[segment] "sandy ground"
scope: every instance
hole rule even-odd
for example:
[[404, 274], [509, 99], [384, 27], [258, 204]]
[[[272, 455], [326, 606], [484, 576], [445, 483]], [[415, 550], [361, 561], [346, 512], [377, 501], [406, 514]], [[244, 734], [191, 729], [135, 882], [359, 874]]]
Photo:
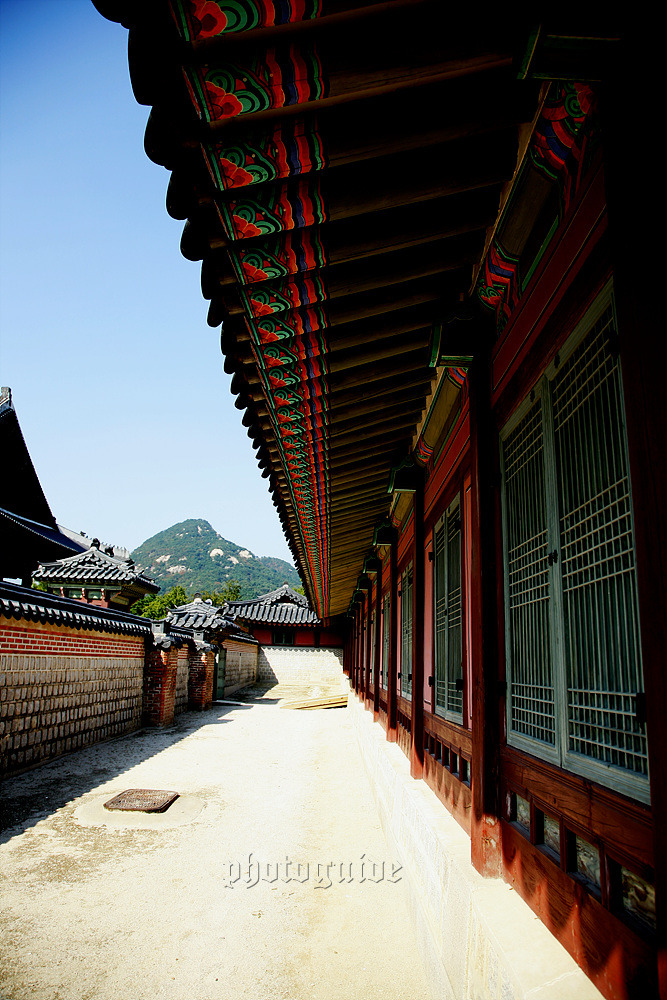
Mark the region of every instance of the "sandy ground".
[[[375, 811], [363, 765], [344, 710], [288, 711], [270, 698], [183, 715], [168, 730], [148, 730], [80, 752], [6, 781], [2, 787], [0, 851], [0, 1000], [211, 1000], [236, 997], [330, 1000], [430, 998], [408, 915], [400, 870], [388, 850]], [[164, 815], [107, 812], [102, 803], [129, 787], [176, 790], [181, 796]]]

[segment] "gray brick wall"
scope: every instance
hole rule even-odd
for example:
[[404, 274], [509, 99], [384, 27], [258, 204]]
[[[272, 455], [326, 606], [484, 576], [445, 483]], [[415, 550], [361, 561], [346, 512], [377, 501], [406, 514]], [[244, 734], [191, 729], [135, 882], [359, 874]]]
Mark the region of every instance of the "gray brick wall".
[[139, 727], [141, 722], [142, 700], [143, 657], [61, 656], [2, 653], [0, 657], [0, 771], [12, 771], [49, 759], [68, 751], [124, 733]]
[[226, 651], [225, 682], [224, 692], [226, 696], [247, 685], [255, 683], [257, 676], [258, 654], [258, 648], [255, 644], [230, 642], [226, 641], [225, 646]]
[[342, 682], [343, 649], [338, 647], [308, 647], [270, 646], [266, 645], [259, 648], [258, 679], [265, 682], [296, 683], [321, 683], [329, 685]]

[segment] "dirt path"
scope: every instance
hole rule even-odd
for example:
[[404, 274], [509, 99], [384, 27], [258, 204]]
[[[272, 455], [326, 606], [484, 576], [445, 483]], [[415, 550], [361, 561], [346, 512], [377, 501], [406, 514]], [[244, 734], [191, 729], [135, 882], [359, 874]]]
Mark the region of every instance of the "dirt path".
[[[363, 766], [344, 710], [292, 712], [263, 701], [245, 706], [217, 706], [203, 714], [187, 713], [169, 731], [147, 731], [78, 753], [4, 783], [1, 804], [8, 827], [0, 839], [0, 999], [12, 1000], [210, 1000], [230, 998], [321, 1000], [430, 998], [407, 913], [400, 871], [395, 872], [371, 799]], [[131, 787], [171, 789], [181, 796], [163, 816], [108, 813], [101, 804], [114, 794]]]

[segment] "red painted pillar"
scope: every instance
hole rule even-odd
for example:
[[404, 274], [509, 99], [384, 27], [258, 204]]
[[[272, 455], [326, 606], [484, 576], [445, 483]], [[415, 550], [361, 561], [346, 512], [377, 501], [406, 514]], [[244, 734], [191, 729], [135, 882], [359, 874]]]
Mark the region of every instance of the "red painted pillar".
[[476, 869], [485, 876], [498, 876], [501, 871], [501, 838], [499, 788], [499, 763], [500, 717], [498, 675], [496, 562], [496, 541], [495, 532], [497, 505], [497, 442], [491, 409], [491, 379], [490, 348], [484, 343], [468, 372], [471, 454], [472, 509], [471, 514], [471, 635], [473, 708], [471, 781], [472, 799], [471, 834], [471, 860]]
[[355, 692], [359, 695], [360, 685], [361, 659], [360, 653], [361, 647], [361, 616], [358, 602], [355, 606]]
[[380, 678], [380, 661], [382, 641], [381, 618], [382, 584], [382, 572], [381, 565], [376, 577], [375, 588], [375, 644], [373, 670], [374, 683], [373, 714], [374, 721], [379, 720]]
[[397, 540], [394, 535], [390, 548], [390, 584], [389, 588], [390, 600], [390, 631], [389, 652], [387, 670], [387, 732], [386, 737], [389, 742], [397, 742], [397, 689], [398, 633], [397, 584]]
[[422, 778], [424, 758], [424, 574], [424, 494], [423, 471], [419, 469], [414, 471], [418, 478], [417, 487], [413, 496], [413, 547], [412, 560], [413, 564], [412, 623], [412, 704], [411, 709], [412, 719], [410, 765], [412, 778]]
[[[621, 123], [633, 120], [633, 134], [647, 136], [654, 132], [660, 89], [654, 64], [646, 56], [645, 41], [637, 29], [629, 27], [621, 63], [623, 77], [607, 86], [603, 108], [603, 136], [615, 297], [633, 505], [639, 612], [646, 707], [646, 724], [653, 819], [657, 962], [660, 998], [667, 1000], [667, 852], [664, 845], [667, 826], [667, 678], [664, 653], [667, 648], [667, 454], [664, 437], [667, 426], [667, 394], [664, 381], [667, 368], [667, 343], [664, 333], [664, 307], [646, 284], [648, 249], [656, 240], [655, 203], [662, 198], [662, 182], [657, 163], [651, 157], [638, 157]], [[628, 82], [633, 79], [644, 79], [646, 97], [635, 110]]]
[[365, 616], [366, 632], [365, 667], [364, 702], [365, 708], [369, 710], [370, 704], [370, 689], [371, 661], [371, 647], [372, 629], [371, 625], [372, 609], [372, 591], [370, 588], [366, 593], [365, 598], [366, 618]]

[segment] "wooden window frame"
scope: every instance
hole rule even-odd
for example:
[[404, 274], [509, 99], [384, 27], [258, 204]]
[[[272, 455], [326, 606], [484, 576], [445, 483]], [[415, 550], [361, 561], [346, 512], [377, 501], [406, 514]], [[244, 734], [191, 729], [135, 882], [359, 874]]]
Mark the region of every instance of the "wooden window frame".
[[[640, 802], [650, 802], [650, 780], [636, 772], [570, 750], [568, 745], [569, 725], [567, 698], [567, 671], [562, 639], [563, 623], [563, 589], [559, 554], [561, 547], [557, 473], [555, 451], [555, 434], [553, 426], [552, 385], [557, 371], [587, 338], [597, 322], [613, 304], [612, 286], [610, 282], [595, 301], [586, 311], [562, 346], [546, 366], [534, 387], [522, 400], [500, 430], [501, 491], [505, 622], [505, 649], [507, 680], [506, 719], [508, 744], [526, 753], [616, 790]], [[512, 648], [510, 599], [508, 570], [509, 558], [504, 442], [537, 403], [541, 406], [541, 432], [543, 436], [545, 491], [544, 507], [547, 526], [546, 548], [557, 555], [550, 568], [548, 580], [549, 632], [546, 639], [554, 696], [554, 744], [550, 745], [512, 729]], [[619, 429], [627, 461], [627, 441], [621, 391], [621, 424]], [[640, 625], [636, 608], [639, 649], [638, 668], [641, 674], [641, 658]], [[633, 519], [630, 486], [630, 518]]]
[[[467, 658], [467, 637], [468, 617], [466, 613], [467, 574], [468, 570], [466, 555], [466, 514], [464, 484], [460, 482], [433, 526], [432, 595], [433, 647], [433, 662], [432, 713], [456, 725], [464, 727], [469, 718], [468, 705], [468, 695], [470, 682]], [[461, 711], [449, 709], [446, 696], [444, 704], [438, 703], [438, 606], [439, 594], [438, 573], [440, 564], [438, 559], [437, 544], [437, 535], [440, 528], [445, 530], [444, 580], [445, 594], [440, 596], [448, 603], [447, 594], [449, 583], [449, 569], [447, 559], [447, 520], [455, 514], [455, 508], [458, 508], [459, 532], [459, 606], [460, 610], [459, 641], [461, 653], [461, 677], [456, 679], [461, 685]], [[445, 687], [449, 684], [449, 632], [446, 630], [443, 645], [443, 675]]]

